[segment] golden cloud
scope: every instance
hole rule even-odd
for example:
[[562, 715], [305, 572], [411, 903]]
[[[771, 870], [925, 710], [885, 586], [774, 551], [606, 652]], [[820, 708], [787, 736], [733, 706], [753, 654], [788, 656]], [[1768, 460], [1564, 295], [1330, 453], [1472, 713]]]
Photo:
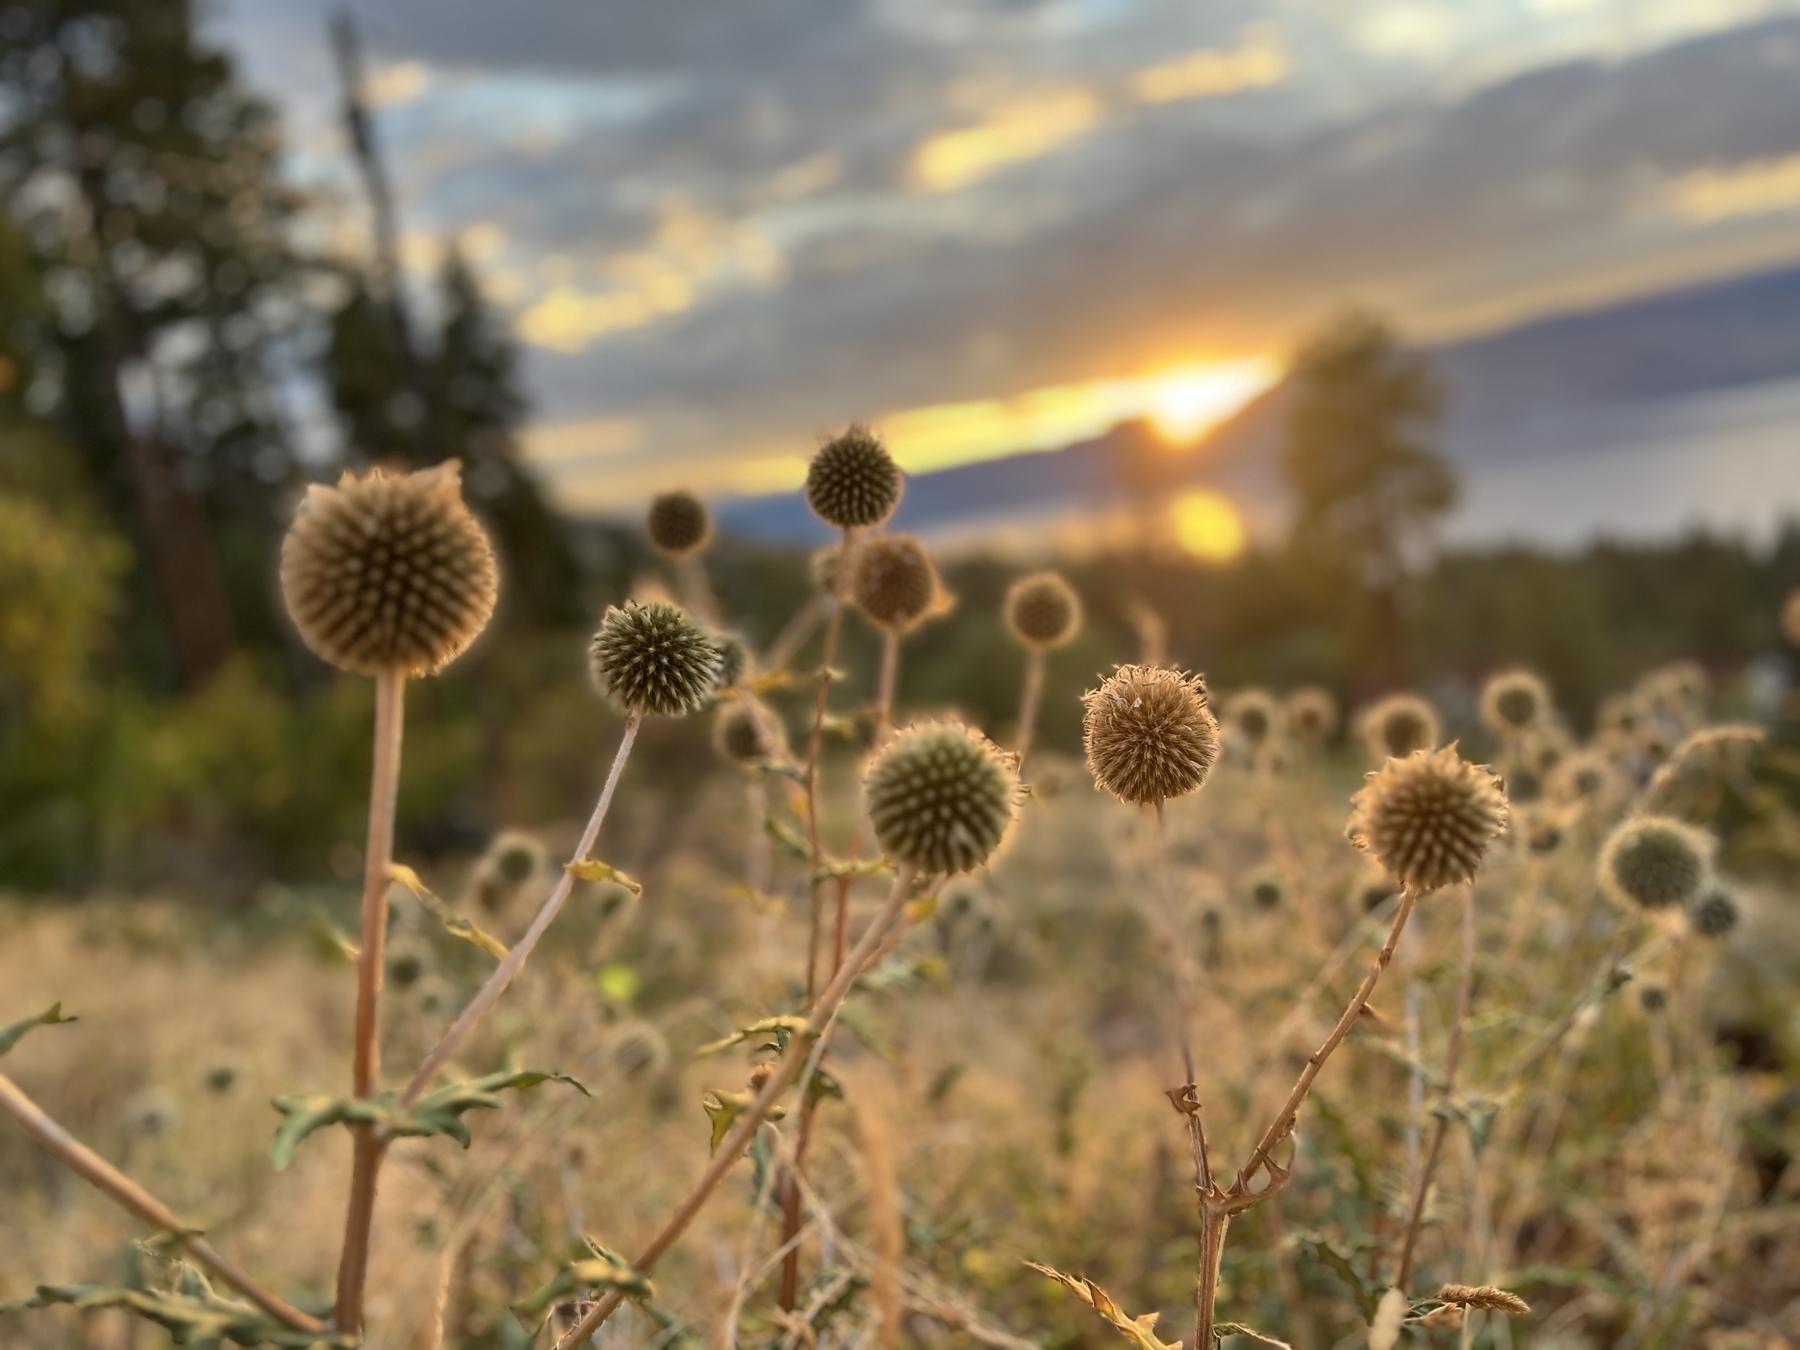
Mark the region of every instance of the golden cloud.
[[980, 124], [934, 134], [917, 146], [912, 163], [913, 182], [924, 191], [934, 193], [954, 191], [985, 178], [1000, 168], [1038, 158], [1087, 133], [1102, 119], [1102, 102], [1092, 91], [1082, 88], [1066, 88], [1041, 91], [994, 109]]
[[1234, 50], [1203, 49], [1172, 61], [1142, 69], [1131, 81], [1132, 94], [1141, 102], [1153, 104], [1224, 96], [1278, 84], [1288, 76], [1290, 66], [1286, 51], [1271, 39], [1257, 38]]
[[1800, 208], [1800, 154], [1752, 161], [1726, 168], [1708, 168], [1685, 174], [1669, 182], [1664, 189], [1665, 202], [1675, 213], [1695, 222], [1708, 223], [1735, 217], [1770, 214]]

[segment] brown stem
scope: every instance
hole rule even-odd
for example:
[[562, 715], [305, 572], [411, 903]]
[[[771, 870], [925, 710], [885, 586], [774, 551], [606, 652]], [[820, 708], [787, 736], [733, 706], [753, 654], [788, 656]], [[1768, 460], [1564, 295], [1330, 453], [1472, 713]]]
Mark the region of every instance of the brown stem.
[[[1441, 1095], [1446, 1108], [1453, 1090], [1471, 998], [1476, 939], [1473, 885], [1463, 887], [1461, 926], [1461, 963], [1457, 1001], [1448, 1041]], [[1405, 1293], [1408, 1288], [1423, 1220], [1426, 1199], [1433, 1175], [1440, 1160], [1450, 1123], [1448, 1109], [1440, 1111], [1428, 1151], [1415, 1182], [1395, 1286]]]
[[[865, 930], [856, 947], [811, 1008], [806, 1027], [791, 1039], [789, 1048], [757, 1096], [719, 1146], [709, 1164], [668, 1221], [634, 1261], [634, 1268], [646, 1275], [679, 1238], [750, 1145], [772, 1106], [814, 1059], [810, 1051], [830, 1027], [853, 982], [902, 907], [916, 872], [912, 866], [902, 866], [884, 903]], [[592, 1336], [623, 1300], [615, 1290], [602, 1297], [558, 1343], [555, 1350], [572, 1350]]]
[[[377, 676], [373, 764], [364, 875], [354, 1041], [353, 1096], [367, 1100], [377, 1095], [380, 1072], [378, 1007], [382, 984], [396, 803], [404, 717], [405, 671], [390, 668]], [[340, 1331], [354, 1332], [360, 1329], [378, 1172], [384, 1143], [369, 1125], [354, 1128], [353, 1167], [333, 1322]]]
[[1016, 753], [1021, 770], [1030, 750], [1040, 709], [1045, 666], [1045, 655], [1042, 649], [1033, 647], [1028, 652], [1020, 705], [1016, 743]]
[[1195, 1071], [1190, 1030], [1193, 1002], [1179, 911], [1170, 872], [1163, 801], [1155, 802], [1155, 844], [1159, 894], [1161, 899], [1170, 947], [1170, 970], [1174, 986], [1178, 1032], [1186, 1083], [1194, 1083]]
[[675, 562], [678, 585], [683, 604], [693, 614], [708, 625], [717, 626], [719, 622], [719, 607], [708, 577], [703, 557], [698, 552], [679, 556]]
[[1194, 1296], [1197, 1317], [1195, 1350], [1212, 1350], [1216, 1335], [1215, 1331], [1216, 1305], [1226, 1238], [1230, 1215], [1226, 1209], [1202, 1202], [1202, 1227]]
[[152, 1228], [178, 1236], [185, 1251], [199, 1263], [282, 1324], [311, 1334], [325, 1330], [322, 1323], [286, 1302], [202, 1238], [155, 1197], [79, 1141], [38, 1107], [10, 1078], [0, 1074], [0, 1107], [15, 1118], [30, 1136], [53, 1157]]
[[1287, 1099], [1255, 1147], [1248, 1162], [1237, 1175], [1232, 1190], [1242, 1194], [1257, 1171], [1270, 1163], [1272, 1150], [1291, 1133], [1297, 1122], [1298, 1112], [1323, 1066], [1360, 1017], [1383, 973], [1391, 961], [1397, 944], [1416, 903], [1419, 894], [1409, 883], [1403, 890], [1399, 906], [1385, 943], [1332, 1032], [1307, 1061]]
[[877, 721], [872, 748], [878, 751], [886, 742], [892, 730], [892, 714], [897, 684], [900, 661], [901, 635], [897, 629], [889, 627], [883, 630], [883, 650], [878, 689]]
[[833, 582], [833, 602], [825, 632], [812, 727], [809, 736], [806, 769], [806, 803], [808, 823], [809, 861], [812, 877], [810, 885], [810, 918], [806, 991], [807, 1001], [812, 1000], [816, 984], [821, 924], [823, 843], [820, 828], [818, 797], [819, 762], [834, 659], [837, 654], [848, 587], [852, 530], [845, 528]]
[[[527, 930], [423, 1061], [399, 1100], [404, 1107], [416, 1101], [457, 1050], [478, 1021], [502, 995], [569, 898], [576, 877], [568, 866]], [[586, 859], [594, 847], [644, 715], [639, 709], [628, 715], [615, 756], [599, 798], [571, 860], [571, 866]]]
[[765, 654], [763, 664], [765, 669], [772, 672], [783, 670], [798, 652], [817, 626], [826, 608], [834, 603], [832, 596], [814, 593], [797, 611], [778, 635]]
[[786, 1250], [783, 1256], [778, 1298], [782, 1311], [792, 1311], [797, 1303], [799, 1264], [799, 1245], [797, 1241], [801, 1226], [802, 1194], [801, 1180], [807, 1148], [810, 1142], [817, 1101], [809, 1097], [803, 1104], [791, 1165], [783, 1170], [781, 1201], [783, 1213], [782, 1244]]

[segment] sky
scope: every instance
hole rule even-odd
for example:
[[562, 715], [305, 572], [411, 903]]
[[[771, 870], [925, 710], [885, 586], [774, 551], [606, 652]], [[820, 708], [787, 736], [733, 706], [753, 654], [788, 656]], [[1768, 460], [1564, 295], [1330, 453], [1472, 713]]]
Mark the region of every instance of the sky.
[[[463, 249], [522, 344], [534, 415], [525, 443], [566, 507], [621, 512], [678, 485], [715, 496], [791, 489], [821, 436], [855, 419], [875, 422], [911, 472], [1075, 440], [1145, 415], [1174, 442], [1193, 437], [1272, 381], [1306, 328], [1349, 302], [1377, 307], [1420, 341], [1467, 335], [1533, 316], [1800, 259], [1800, 0], [514, 0], [362, 0], [354, 9], [371, 59], [369, 86], [398, 186], [407, 264], [425, 276], [447, 242]], [[218, 0], [216, 32], [287, 119], [292, 173], [333, 200], [314, 227], [335, 246], [355, 251], [367, 237], [340, 127], [323, 0]]]

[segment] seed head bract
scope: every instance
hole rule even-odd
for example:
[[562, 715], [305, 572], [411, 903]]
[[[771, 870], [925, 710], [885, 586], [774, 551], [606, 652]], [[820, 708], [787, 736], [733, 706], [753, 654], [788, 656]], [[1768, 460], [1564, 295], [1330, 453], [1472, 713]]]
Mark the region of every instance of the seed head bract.
[[1013, 818], [1021, 789], [1013, 760], [976, 731], [954, 721], [930, 721], [905, 728], [878, 754], [865, 776], [864, 789], [869, 815], [879, 846], [888, 857], [928, 874], [968, 872], [981, 865], [997, 849]]
[[676, 717], [700, 709], [714, 692], [722, 657], [717, 643], [675, 605], [660, 601], [643, 606], [628, 601], [624, 607], [609, 607], [589, 646], [590, 667], [598, 688], [628, 710]]
[[1405, 757], [1389, 759], [1354, 797], [1345, 835], [1403, 883], [1422, 893], [1474, 879], [1488, 844], [1506, 828], [1509, 808], [1499, 780], [1487, 767], [1463, 761], [1454, 744], [1435, 751], [1418, 750]]
[[398, 476], [377, 469], [360, 476], [345, 473], [336, 486], [314, 485], [309, 490], [283, 543], [280, 576], [286, 606], [308, 648], [339, 669], [370, 676], [389, 670], [418, 675], [439, 669], [467, 649], [491, 618], [497, 595], [497, 566], [487, 536], [462, 501], [459, 466], [454, 462]]
[[1203, 785], [1220, 752], [1219, 726], [1208, 704], [1204, 678], [1161, 667], [1123, 664], [1096, 689], [1085, 694], [1084, 742], [1088, 765], [1099, 787], [1130, 804], [1151, 804], [1185, 795]]

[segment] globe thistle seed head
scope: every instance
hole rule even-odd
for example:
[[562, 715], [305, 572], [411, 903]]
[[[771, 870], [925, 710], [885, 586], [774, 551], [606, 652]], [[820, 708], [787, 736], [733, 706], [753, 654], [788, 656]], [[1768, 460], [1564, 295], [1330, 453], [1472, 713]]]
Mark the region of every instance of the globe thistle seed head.
[[1604, 755], [1591, 749], [1583, 749], [1567, 756], [1556, 767], [1551, 779], [1552, 791], [1561, 800], [1590, 802], [1609, 796], [1618, 782], [1618, 773], [1611, 761]]
[[1015, 763], [981, 734], [956, 721], [931, 721], [912, 725], [901, 732], [876, 756], [864, 779], [864, 792], [876, 839], [884, 855], [927, 874], [969, 872], [986, 861], [1000, 844], [1014, 816], [1020, 789]]
[[754, 659], [747, 640], [733, 629], [713, 634], [713, 639], [720, 652], [720, 660], [715, 689], [722, 691], [736, 687], [753, 672]]
[[1020, 577], [1009, 589], [1005, 598], [1004, 615], [1007, 627], [1017, 641], [1029, 649], [1046, 650], [1061, 646], [1072, 640], [1079, 630], [1083, 618], [1080, 597], [1061, 575], [1051, 570]]
[[505, 885], [515, 887], [523, 884], [542, 871], [546, 860], [545, 850], [539, 841], [529, 835], [509, 830], [497, 838], [488, 850], [487, 861], [497, 879]]
[[1538, 676], [1526, 670], [1509, 670], [1489, 678], [1483, 689], [1481, 699], [1481, 715], [1484, 723], [1497, 735], [1506, 739], [1517, 738], [1541, 723], [1550, 714], [1551, 702], [1548, 688]]
[[453, 462], [412, 473], [393, 475], [378, 469], [360, 476], [345, 473], [336, 486], [313, 485], [309, 490], [283, 543], [280, 574], [285, 603], [306, 645], [330, 664], [349, 672], [371, 676], [396, 671], [411, 675], [436, 671], [467, 649], [487, 624], [497, 599], [497, 563], [486, 535], [461, 499], [459, 466]]
[[1522, 764], [1517, 764], [1507, 769], [1503, 777], [1504, 790], [1509, 801], [1515, 804], [1523, 804], [1537, 801], [1543, 794], [1542, 778], [1532, 767]]
[[912, 535], [890, 535], [862, 541], [852, 554], [851, 594], [858, 608], [877, 626], [902, 633], [917, 625], [937, 605], [940, 593], [936, 570], [922, 544]]
[[721, 707], [715, 725], [715, 747], [722, 758], [734, 764], [748, 766], [761, 762], [770, 757], [765, 747], [765, 735], [777, 738], [776, 758], [786, 754], [785, 729], [771, 712], [765, 718], [766, 726], [759, 726], [757, 718], [745, 703], [737, 702]]
[[1236, 692], [1227, 699], [1224, 706], [1224, 719], [1227, 726], [1241, 737], [1253, 752], [1265, 744], [1278, 724], [1279, 708], [1275, 700], [1261, 688], [1251, 688]]
[[1499, 779], [1486, 767], [1463, 761], [1454, 744], [1435, 751], [1419, 750], [1402, 759], [1389, 759], [1354, 797], [1345, 835], [1402, 883], [1421, 893], [1474, 879], [1488, 844], [1507, 827], [1508, 807]]
[[1644, 711], [1635, 695], [1630, 693], [1614, 693], [1602, 699], [1596, 711], [1596, 728], [1602, 734], [1615, 740], [1629, 740], [1639, 735], [1645, 720]]
[[714, 691], [722, 657], [717, 643], [676, 606], [663, 602], [641, 605], [629, 602], [623, 608], [610, 606], [589, 646], [590, 668], [599, 690], [628, 710], [667, 716], [680, 716], [703, 707]]
[[1428, 750], [1436, 747], [1441, 737], [1441, 725], [1435, 708], [1421, 697], [1411, 694], [1397, 694], [1381, 700], [1363, 714], [1365, 740], [1370, 757], [1378, 763], [1389, 758], [1404, 758], [1419, 750]]
[[710, 542], [712, 531], [711, 517], [705, 505], [693, 494], [683, 489], [659, 495], [652, 500], [646, 519], [646, 531], [654, 548], [668, 557], [684, 557], [701, 551]]
[[1725, 887], [1714, 884], [1689, 909], [1689, 921], [1694, 932], [1705, 937], [1717, 939], [1725, 937], [1737, 926], [1740, 916], [1740, 905], [1735, 895]]
[[1705, 728], [1685, 738], [1655, 771], [1645, 789], [1642, 807], [1653, 814], [1698, 818], [1716, 811], [1729, 791], [1751, 779], [1753, 758], [1766, 739], [1764, 728], [1750, 724], [1727, 724]]
[[804, 490], [810, 507], [824, 522], [843, 529], [878, 525], [892, 513], [901, 498], [903, 482], [900, 470], [878, 438], [860, 423], [826, 442], [811, 461]]
[[1780, 619], [1781, 632], [1790, 645], [1800, 648], [1800, 587], [1789, 593], [1782, 607]]
[[1703, 712], [1712, 692], [1712, 682], [1704, 667], [1690, 659], [1681, 659], [1657, 668], [1643, 677], [1638, 686], [1639, 695], [1654, 711], [1680, 716], [1696, 716]]
[[1156, 666], [1123, 665], [1097, 689], [1085, 694], [1084, 742], [1088, 766], [1098, 786], [1129, 804], [1150, 804], [1184, 795], [1202, 787], [1220, 753], [1219, 726], [1209, 706], [1203, 677]]
[[1285, 724], [1290, 735], [1305, 745], [1318, 746], [1328, 740], [1336, 730], [1339, 716], [1337, 701], [1329, 691], [1319, 686], [1306, 686], [1291, 692], [1284, 705]]
[[1603, 889], [1619, 902], [1633, 904], [1651, 911], [1681, 908], [1696, 900], [1709, 877], [1712, 843], [1708, 836], [1674, 819], [1656, 816], [1640, 816], [1622, 823], [1603, 844], [1599, 859], [1599, 879]]

